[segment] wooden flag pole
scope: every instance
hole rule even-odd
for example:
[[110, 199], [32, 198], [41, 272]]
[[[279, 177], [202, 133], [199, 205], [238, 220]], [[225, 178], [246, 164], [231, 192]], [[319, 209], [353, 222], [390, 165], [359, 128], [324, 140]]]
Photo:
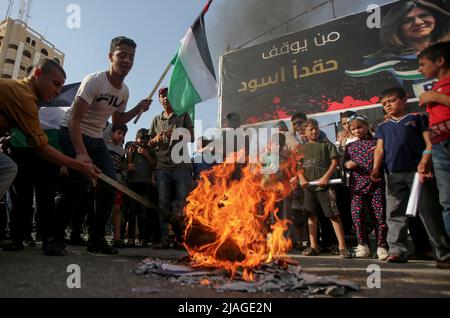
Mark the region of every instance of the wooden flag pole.
[[148, 208], [158, 211], [159, 209], [160, 208], [142, 196], [132, 191], [125, 186], [121, 184], [115, 180], [107, 176], [102, 173], [98, 175], [98, 178], [113, 187], [140, 203]]
[[[169, 71], [173, 64], [169, 63], [164, 71], [162, 75], [153, 89], [151, 93], [148, 98], [148, 99], [152, 99], [162, 82], [165, 77]], [[133, 123], [136, 125], [139, 120], [142, 114], [142, 111], [140, 111]]]

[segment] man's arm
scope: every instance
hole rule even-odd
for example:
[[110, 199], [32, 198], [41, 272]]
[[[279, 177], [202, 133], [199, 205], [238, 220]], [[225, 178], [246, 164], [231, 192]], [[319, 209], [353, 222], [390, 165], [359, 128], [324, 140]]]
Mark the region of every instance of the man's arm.
[[372, 171], [370, 177], [372, 181], [379, 181], [380, 179], [380, 173], [382, 166], [384, 158], [384, 142], [381, 138], [377, 140], [376, 148], [374, 152], [374, 163]]
[[36, 149], [37, 153], [42, 157], [48, 161], [60, 166], [67, 167], [85, 174], [95, 178], [97, 174], [101, 172], [97, 167], [90, 163], [82, 162], [71, 158], [67, 156], [60, 152], [49, 144], [46, 144]]
[[81, 122], [88, 110], [89, 105], [84, 99], [80, 97], [76, 97], [75, 101], [72, 108], [72, 115], [69, 121], [68, 128], [72, 143], [74, 147], [76, 153], [77, 159], [86, 162], [92, 162], [92, 161], [88, 154], [83, 142], [81, 130]]
[[153, 100], [149, 99], [145, 99], [138, 103], [139, 104], [129, 111], [124, 113], [125, 112], [115, 112], [112, 116], [112, 122], [114, 127], [118, 127], [122, 126], [126, 124], [139, 114], [139, 113], [148, 111], [149, 108]]
[[420, 107], [428, 105], [430, 103], [434, 103], [447, 106], [448, 107], [450, 107], [450, 96], [448, 95], [431, 90], [420, 95], [419, 103]]

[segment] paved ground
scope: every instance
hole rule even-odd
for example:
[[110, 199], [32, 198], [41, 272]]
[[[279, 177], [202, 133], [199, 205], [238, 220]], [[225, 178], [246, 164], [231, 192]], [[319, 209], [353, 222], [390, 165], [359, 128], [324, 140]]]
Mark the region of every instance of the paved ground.
[[[185, 256], [185, 252], [174, 250], [159, 251], [151, 248], [139, 249], [121, 249], [119, 255], [109, 256], [87, 253], [84, 248], [68, 247], [69, 255], [62, 257], [45, 257], [38, 248], [28, 248], [19, 252], [0, 252], [0, 297], [6, 298], [15, 297], [54, 297], [58, 298], [73, 297], [81, 297], [94, 298], [98, 297], [151, 298], [225, 298], [229, 297], [240, 298], [292, 298], [301, 297], [300, 293], [260, 293], [256, 294], [240, 293], [219, 293], [212, 289], [200, 286], [179, 286], [162, 277], [146, 276], [137, 276], [133, 272], [139, 262], [149, 256], [170, 259], [175, 259]], [[318, 275], [334, 275], [356, 282], [362, 286], [362, 291], [349, 293], [348, 297], [441, 297], [450, 298], [450, 270], [439, 270], [434, 267], [434, 262], [422, 261], [411, 261], [407, 264], [388, 264], [377, 260], [343, 259], [327, 255], [316, 257], [303, 257], [294, 252], [291, 256], [299, 262], [305, 272]], [[66, 281], [70, 274], [65, 271], [70, 264], [79, 264], [81, 271], [81, 289], [67, 289]], [[368, 276], [367, 267], [373, 263], [381, 267], [381, 289], [368, 289], [366, 283]]]

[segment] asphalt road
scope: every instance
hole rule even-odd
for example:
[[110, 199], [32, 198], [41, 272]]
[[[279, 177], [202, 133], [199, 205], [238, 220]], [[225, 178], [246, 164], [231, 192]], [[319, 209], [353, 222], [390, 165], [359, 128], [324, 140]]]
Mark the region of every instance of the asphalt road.
[[[232, 292], [218, 292], [211, 288], [200, 286], [183, 286], [170, 282], [167, 278], [151, 275], [139, 276], [134, 273], [138, 263], [149, 256], [172, 260], [186, 256], [185, 252], [177, 250], [157, 250], [150, 248], [133, 248], [121, 249], [119, 255], [109, 256], [87, 253], [84, 248], [68, 246], [69, 255], [62, 257], [52, 257], [44, 256], [39, 248], [27, 248], [19, 252], [0, 252], [0, 298], [171, 298], [299, 298], [304, 296], [297, 292], [250, 293]], [[406, 264], [389, 264], [373, 259], [342, 259], [326, 254], [316, 257], [302, 257], [295, 250], [290, 256], [299, 262], [305, 272], [325, 276], [332, 275], [358, 283], [362, 287], [361, 291], [348, 293], [345, 297], [376, 297], [394, 298], [421, 297], [439, 297], [450, 298], [450, 270], [436, 269], [433, 261], [411, 261]], [[374, 264], [380, 266], [380, 288], [367, 288], [367, 279], [373, 272], [367, 273], [368, 266]], [[67, 281], [71, 282], [73, 270], [67, 271], [71, 264], [79, 265], [81, 288], [68, 288]]]

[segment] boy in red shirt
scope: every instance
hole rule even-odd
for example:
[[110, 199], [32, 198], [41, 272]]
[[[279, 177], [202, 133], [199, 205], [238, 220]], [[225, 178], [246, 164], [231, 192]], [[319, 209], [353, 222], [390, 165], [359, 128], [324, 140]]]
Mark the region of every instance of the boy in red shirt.
[[431, 141], [433, 145], [432, 152], [432, 159], [438, 187], [440, 202], [444, 209], [443, 212], [444, 222], [447, 233], [450, 237], [450, 185], [448, 181], [450, 178], [450, 42], [442, 42], [430, 46], [423, 51], [418, 55], [419, 65], [419, 70], [425, 77], [430, 78], [437, 77], [438, 81], [430, 91], [423, 93], [420, 97], [420, 106], [427, 106], [427, 111], [430, 117], [429, 121], [431, 132]]

